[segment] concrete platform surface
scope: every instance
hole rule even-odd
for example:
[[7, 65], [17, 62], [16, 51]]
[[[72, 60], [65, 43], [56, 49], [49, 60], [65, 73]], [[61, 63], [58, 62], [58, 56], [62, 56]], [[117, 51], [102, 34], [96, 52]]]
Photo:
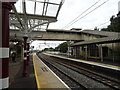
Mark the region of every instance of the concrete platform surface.
[[33, 62], [30, 58], [29, 66], [28, 64], [27, 69], [28, 74], [27, 77], [23, 77], [22, 75], [23, 69], [23, 61], [19, 60], [19, 57], [18, 59], [17, 57], [16, 62], [14, 62], [10, 61], [9, 64], [9, 74], [10, 82], [9, 89], [12, 90], [13, 89], [14, 90], [15, 87], [15, 89], [20, 88], [25, 88], [29, 89], [32, 88], [36, 90], [37, 90], [37, 86], [35, 77], [34, 73]]
[[40, 60], [38, 56], [34, 53], [33, 55], [33, 59], [35, 72], [36, 79], [38, 88], [61, 88], [65, 90], [68, 90], [69, 88], [55, 73], [52, 73], [54, 72], [49, 69], [51, 68], [49, 68]]

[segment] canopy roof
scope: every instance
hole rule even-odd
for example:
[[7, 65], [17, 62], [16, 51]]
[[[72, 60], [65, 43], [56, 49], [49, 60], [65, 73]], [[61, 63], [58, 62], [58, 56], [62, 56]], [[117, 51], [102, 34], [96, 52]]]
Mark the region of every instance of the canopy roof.
[[79, 46], [84, 45], [97, 44], [110, 43], [118, 42], [119, 41], [120, 43], [120, 37], [118, 36], [113, 36], [109, 37], [105, 37], [91, 40], [87, 40], [76, 43], [75, 43], [70, 46]]
[[64, 0], [63, 2], [63, 0], [18, 0], [18, 2], [14, 5], [12, 6], [13, 10], [11, 10], [10, 15], [10, 29], [16, 29], [20, 30], [23, 34], [28, 34], [33, 30], [46, 30], [48, 27], [50, 23], [58, 21], [57, 20], [57, 18], [62, 5], [63, 5]]

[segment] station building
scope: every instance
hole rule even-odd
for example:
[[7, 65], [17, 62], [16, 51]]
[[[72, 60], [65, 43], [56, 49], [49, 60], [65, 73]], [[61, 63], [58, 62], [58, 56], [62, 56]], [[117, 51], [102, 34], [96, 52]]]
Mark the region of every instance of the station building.
[[72, 56], [77, 58], [88, 59], [88, 60], [91, 59], [91, 60], [94, 59], [102, 61], [109, 61], [107, 60], [114, 62], [120, 62], [120, 58], [119, 60], [120, 56], [120, 33], [116, 32], [103, 31], [93, 30], [84, 30], [80, 32], [82, 33], [81, 34], [83, 41], [78, 42], [71, 44], [72, 50], [71, 54]]

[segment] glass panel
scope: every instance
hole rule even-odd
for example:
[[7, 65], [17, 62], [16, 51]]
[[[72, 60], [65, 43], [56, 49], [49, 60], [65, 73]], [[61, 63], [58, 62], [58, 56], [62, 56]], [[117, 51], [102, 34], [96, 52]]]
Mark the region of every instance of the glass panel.
[[34, 12], [34, 2], [30, 1], [27, 1], [26, 4], [26, 12], [29, 14], [33, 14]]
[[48, 5], [47, 14], [45, 15], [50, 16], [56, 16], [57, 11], [58, 9], [58, 5], [54, 5], [50, 4]]
[[43, 3], [38, 3], [37, 1], [36, 6], [36, 13], [34, 14], [42, 15], [43, 7]]
[[17, 10], [17, 12], [22, 13], [22, 0], [18, 0], [15, 4], [15, 6]]

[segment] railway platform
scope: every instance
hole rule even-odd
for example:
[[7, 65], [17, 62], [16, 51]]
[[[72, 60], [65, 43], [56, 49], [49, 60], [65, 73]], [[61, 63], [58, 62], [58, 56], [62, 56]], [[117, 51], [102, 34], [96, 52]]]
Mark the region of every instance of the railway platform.
[[[35, 90], [48, 88], [49, 89], [54, 88], [52, 89], [57, 88], [57, 89], [60, 88], [66, 90], [70, 89], [54, 72], [42, 62], [42, 60], [35, 54], [37, 53], [33, 53], [32, 55], [31, 53], [31, 56], [28, 68], [27, 67], [28, 75], [27, 77], [22, 77], [23, 63], [19, 58], [17, 58], [17, 62], [14, 62], [10, 61], [9, 65], [9, 69], [10, 83], [9, 87], [10, 89], [17, 88], [30, 88], [28, 89], [34, 88]], [[97, 62], [93, 62], [80, 60], [79, 61], [82, 62], [104, 67], [105, 65], [108, 68], [115, 69], [119, 71], [120, 69], [120, 67], [119, 66], [115, 66], [106, 64], [102, 64]], [[55, 57], [68, 59], [76, 61], [78, 61], [79, 60], [78, 59], [69, 58], [64, 56], [64, 57], [62, 56], [50, 54], [45, 53], [43, 54], [49, 55]]]
[[9, 79], [10, 83], [9, 88], [10, 90], [15, 89], [22, 88], [20, 89], [25, 88], [30, 89], [31, 88], [35, 88], [33, 89], [37, 90], [37, 86], [35, 77], [34, 72], [33, 63], [31, 58], [30, 60], [28, 68], [27, 66], [27, 70], [28, 72], [27, 77], [23, 77], [22, 75], [23, 69], [23, 60], [22, 62], [20, 58], [16, 58], [16, 62], [12, 62], [10, 59], [9, 66], [9, 77], [10, 81]]
[[56, 75], [53, 71], [49, 70], [51, 69], [47, 67], [38, 57], [34, 52], [33, 56], [33, 60], [35, 73], [37, 83], [37, 87], [40, 88], [60, 88], [66, 90], [68, 90], [70, 88]]
[[31, 55], [31, 57], [28, 68], [27, 67], [28, 75], [27, 77], [22, 77], [23, 63], [23, 62], [18, 59], [16, 60], [18, 61], [14, 62], [10, 61], [9, 66], [10, 82], [9, 89], [19, 88], [23, 88], [32, 89], [32, 88], [36, 90], [48, 88], [49, 89], [54, 88], [52, 89], [56, 88], [58, 89], [60, 88], [66, 90], [70, 89], [69, 88], [59, 77], [44, 64], [38, 57], [35, 53]]

